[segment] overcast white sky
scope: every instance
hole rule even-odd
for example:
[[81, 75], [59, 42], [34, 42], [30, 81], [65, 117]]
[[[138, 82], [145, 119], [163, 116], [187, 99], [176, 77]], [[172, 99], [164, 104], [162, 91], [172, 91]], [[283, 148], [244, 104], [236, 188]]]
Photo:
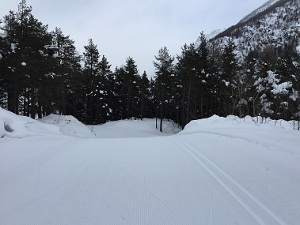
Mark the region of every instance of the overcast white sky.
[[[153, 64], [154, 58], [160, 48], [166, 46], [172, 55], [180, 54], [182, 45], [195, 42], [201, 31], [207, 34], [217, 29], [223, 29], [235, 24], [245, 16], [268, 0], [156, 0], [27, 0], [27, 4], [33, 6], [33, 15], [43, 23], [49, 25], [49, 30], [53, 30], [56, 27], [60, 27], [65, 35], [69, 35], [74, 41], [79, 52], [82, 53], [84, 45], [88, 44], [88, 39], [92, 38], [95, 44], [97, 44], [100, 54], [106, 56], [112, 65], [112, 69], [117, 66], [125, 64], [127, 58], [130, 56], [135, 60], [141, 74], [145, 69], [150, 77], [154, 72]], [[10, 10], [17, 11], [18, 3], [22, 0], [0, 0], [0, 17], [3, 18]]]

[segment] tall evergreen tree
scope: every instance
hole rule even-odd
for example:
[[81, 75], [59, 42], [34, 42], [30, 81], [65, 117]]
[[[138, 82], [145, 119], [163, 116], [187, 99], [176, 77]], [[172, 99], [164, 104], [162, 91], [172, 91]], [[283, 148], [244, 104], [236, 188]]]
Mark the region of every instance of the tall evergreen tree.
[[212, 107], [214, 107], [210, 104], [213, 102], [214, 98], [212, 98], [213, 86], [214, 84], [211, 73], [209, 54], [209, 49], [207, 45], [207, 41], [205, 36], [203, 32], [202, 32], [199, 39], [200, 40], [200, 44], [196, 50], [196, 55], [195, 53], [196, 61], [196, 68], [198, 81], [198, 85], [197, 90], [198, 90], [197, 97], [195, 98], [199, 99], [199, 104], [198, 113], [197, 117], [200, 118], [207, 117], [212, 115]]
[[272, 66], [269, 63], [265, 62], [260, 59], [258, 63], [259, 63], [259, 72], [257, 77], [254, 81], [254, 86], [257, 93], [257, 103], [256, 108], [257, 114], [263, 118], [266, 118], [274, 113], [272, 109], [272, 105], [271, 86], [272, 82], [273, 81], [269, 80], [269, 76], [273, 76], [276, 74], [271, 70]]
[[85, 122], [88, 124], [96, 124], [97, 110], [99, 106], [99, 99], [98, 92], [97, 88], [99, 80], [98, 79], [100, 70], [99, 69], [99, 65], [100, 55], [98, 51], [97, 46], [93, 43], [92, 39], [89, 39], [88, 43], [89, 44], [83, 48], [85, 48], [84, 57], [84, 65], [83, 72], [85, 83]]
[[210, 94], [212, 100], [211, 103], [211, 115], [223, 115], [222, 104], [223, 104], [222, 99], [223, 97], [221, 93], [222, 79], [222, 75], [221, 71], [222, 65], [222, 50], [219, 46], [214, 43], [209, 43], [208, 50], [209, 48], [209, 64], [210, 69], [209, 86], [209, 96]]
[[124, 68], [125, 70], [125, 83], [124, 83], [127, 89], [126, 94], [126, 103], [127, 119], [132, 118], [132, 117], [137, 118], [139, 114], [139, 109], [138, 101], [139, 103], [138, 83], [140, 78], [138, 72], [137, 67], [133, 58], [129, 57], [126, 61], [126, 64]]
[[163, 120], [168, 113], [168, 107], [172, 97], [172, 80], [174, 80], [174, 67], [173, 63], [174, 59], [169, 53], [168, 48], [164, 47], [159, 50], [159, 51], [157, 56], [155, 56], [156, 62], [155, 60], [154, 65], [156, 70], [155, 75], [156, 73], [156, 84], [157, 106], [159, 110], [160, 126], [160, 130], [162, 133], [162, 128]]
[[57, 97], [57, 102], [58, 108], [60, 113], [65, 114], [70, 114], [74, 116], [78, 116], [78, 110], [76, 105], [78, 104], [80, 100], [79, 95], [75, 92], [80, 91], [76, 88], [81, 84], [81, 64], [80, 66], [81, 59], [75, 48], [74, 42], [69, 36], [65, 36], [60, 28], [56, 28], [52, 33], [52, 45], [46, 46], [49, 54], [55, 59], [55, 65], [54, 65], [56, 77]]
[[8, 82], [10, 77], [8, 75], [11, 71], [9, 68], [9, 60], [8, 60], [10, 52], [11, 52], [11, 47], [6, 37], [1, 33], [0, 34], [0, 107], [7, 108], [7, 96]]
[[35, 117], [38, 112], [40, 117], [43, 106], [42, 103], [51, 99], [44, 100], [45, 96], [41, 95], [41, 90], [49, 86], [40, 81], [49, 73], [46, 61], [49, 56], [46, 51], [45, 46], [51, 43], [51, 36], [47, 31], [47, 26], [44, 25], [32, 15], [32, 8], [27, 6], [25, 0], [22, 0], [18, 7], [17, 13], [10, 11], [9, 15], [4, 17], [4, 26], [2, 27], [6, 40], [11, 45], [11, 50], [7, 56], [7, 61], [9, 65], [9, 71], [6, 72], [8, 103], [8, 110], [18, 113], [21, 109], [21, 113]]
[[240, 110], [243, 110], [244, 115], [258, 116], [257, 115], [257, 106], [259, 99], [259, 95], [254, 85], [259, 76], [259, 67], [258, 52], [256, 51], [251, 51], [246, 58], [245, 61], [243, 68], [243, 71], [245, 79], [244, 91], [243, 95], [244, 103], [242, 99], [240, 100], [239, 105]]
[[3, 84], [4, 92], [6, 92], [7, 98], [7, 109], [15, 113], [19, 113], [19, 97], [21, 94], [21, 85], [24, 81], [24, 79], [20, 73], [16, 73], [17, 66], [20, 67], [20, 60], [16, 56], [16, 44], [20, 37], [16, 37], [16, 31], [19, 24], [16, 13], [11, 10], [8, 15], [5, 16], [3, 20], [3, 24], [1, 27], [3, 37], [1, 43], [3, 47], [1, 50], [2, 59], [1, 62], [1, 75]]
[[109, 89], [108, 91], [109, 85], [109, 79], [112, 72], [111, 72], [110, 68], [111, 66], [108, 61], [106, 57], [103, 55], [99, 63], [99, 74], [97, 78], [96, 95], [99, 101], [97, 107], [97, 114], [96, 123], [99, 124], [105, 123], [108, 119], [110, 121], [111, 113], [110, 107], [111, 101], [109, 98]]
[[236, 111], [238, 100], [237, 94], [236, 92], [239, 80], [238, 75], [239, 77], [238, 70], [238, 66], [236, 58], [234, 51], [235, 50], [235, 46], [232, 39], [229, 39], [229, 40], [224, 49], [222, 56], [221, 82], [220, 84], [221, 86], [221, 100], [223, 107], [223, 115], [234, 115]]
[[150, 82], [147, 76], [147, 74], [145, 70], [139, 82], [140, 108], [140, 113], [139, 117], [142, 119], [145, 117], [149, 117], [153, 116], [153, 112], [151, 112], [153, 107], [151, 101]]
[[182, 50], [181, 56], [177, 57], [178, 61], [177, 66], [177, 75], [180, 81], [182, 89], [182, 102], [181, 106], [182, 118], [181, 124], [184, 126], [192, 119], [197, 119], [197, 109], [195, 108], [196, 102], [198, 100], [196, 94], [198, 93], [199, 81], [197, 72], [196, 68], [197, 64], [196, 50], [193, 44], [189, 45], [183, 45]]
[[292, 114], [291, 119], [296, 120], [298, 124], [295, 124], [295, 128], [299, 130], [300, 130], [300, 51], [294, 51], [291, 57], [289, 57], [289, 65], [291, 65], [290, 76], [290, 80], [292, 83], [292, 90], [289, 97], [290, 99], [289, 109], [291, 114]]
[[112, 109], [114, 117], [112, 117], [116, 120], [125, 119], [127, 118], [127, 103], [128, 95], [127, 97], [128, 90], [126, 86], [126, 73], [124, 67], [119, 67], [121, 68], [116, 68], [114, 74], [114, 82], [112, 86], [114, 87], [114, 95], [110, 97], [114, 97], [115, 100], [113, 102]]

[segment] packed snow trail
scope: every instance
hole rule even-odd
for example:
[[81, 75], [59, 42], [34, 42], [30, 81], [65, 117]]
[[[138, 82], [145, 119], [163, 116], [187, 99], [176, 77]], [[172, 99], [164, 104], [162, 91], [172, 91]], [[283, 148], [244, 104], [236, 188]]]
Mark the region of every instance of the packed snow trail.
[[164, 137], [116, 138], [77, 138], [54, 135], [50, 136], [18, 138], [0, 138], [0, 225], [36, 225], [53, 224], [57, 225], [105, 224], [138, 225], [142, 224], [171, 225], [195, 225], [204, 224], [209, 225], [228, 224], [255, 225], [269, 224], [280, 225], [297, 225], [300, 220], [300, 152], [299, 148], [300, 144], [299, 132], [270, 126], [251, 125], [212, 117], [210, 120], [191, 123], [184, 131], [176, 135]]
[[286, 223], [284, 222], [269, 209], [243, 187], [238, 183], [234, 180], [227, 174], [219, 168], [210, 160], [206, 157], [199, 151], [198, 151], [193, 147], [186, 142], [182, 141], [175, 140], [189, 154], [208, 172], [210, 176], [218, 182], [220, 186], [220, 188], [225, 190], [245, 209], [247, 213], [249, 213], [258, 224], [266, 225], [269, 224], [278, 224], [285, 225]]

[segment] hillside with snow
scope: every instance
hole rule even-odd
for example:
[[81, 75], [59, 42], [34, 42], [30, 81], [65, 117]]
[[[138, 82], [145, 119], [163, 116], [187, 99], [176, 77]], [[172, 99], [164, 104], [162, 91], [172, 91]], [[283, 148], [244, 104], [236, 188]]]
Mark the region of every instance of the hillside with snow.
[[253, 12], [244, 18], [237, 24], [214, 36], [212, 40], [215, 45], [223, 46], [226, 45], [229, 39], [233, 39], [236, 46], [236, 52], [237, 58], [241, 61], [252, 51], [261, 51], [271, 46], [273, 48], [280, 53], [288, 46], [295, 48], [299, 45], [300, 37], [300, 0], [270, 0]]
[[274, 5], [275, 3], [282, 2], [286, 2], [286, 0], [270, 0], [268, 1], [260, 7], [249, 14], [242, 19], [239, 23], [242, 23], [247, 21], [254, 17], [263, 12]]
[[[300, 163], [300, 140], [299, 131], [294, 130], [295, 123], [291, 122], [248, 117], [241, 119], [232, 115], [226, 118], [216, 116], [190, 122], [183, 131], [174, 134], [176, 128], [173, 123], [166, 121], [165, 127], [169, 134], [161, 134], [155, 130], [155, 120], [134, 121], [136, 120], [117, 121], [100, 126], [86, 126], [78, 122], [74, 117], [51, 115], [43, 120], [39, 121], [16, 115], [5, 110], [0, 109], [0, 206], [0, 225], [64, 224], [126, 224], [130, 225], [151, 224], [194, 225], [203, 224], [218, 225], [236, 224], [247, 225], [263, 224], [282, 225], [298, 225], [300, 218]], [[83, 134], [94, 133], [83, 138]]]

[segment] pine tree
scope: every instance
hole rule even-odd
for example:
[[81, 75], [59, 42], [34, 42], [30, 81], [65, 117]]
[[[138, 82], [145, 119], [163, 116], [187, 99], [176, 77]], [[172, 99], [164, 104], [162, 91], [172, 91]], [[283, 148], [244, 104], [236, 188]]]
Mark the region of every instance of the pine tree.
[[193, 44], [189, 45], [183, 45], [182, 50], [181, 56], [177, 57], [178, 61], [176, 70], [178, 78], [180, 81], [182, 88], [182, 98], [181, 103], [182, 120], [181, 124], [184, 126], [192, 119], [197, 119], [197, 109], [194, 107], [196, 103], [197, 96], [199, 84], [199, 79], [196, 68], [197, 64], [196, 50]]
[[221, 93], [221, 89], [223, 81], [222, 80], [222, 72], [221, 74], [222, 66], [222, 50], [219, 46], [214, 43], [210, 43], [208, 47], [209, 49], [209, 70], [210, 74], [208, 84], [209, 94], [211, 97], [211, 115], [215, 114], [220, 116], [224, 114], [222, 108], [222, 104], [223, 104], [222, 100], [223, 96]]
[[292, 71], [294, 66], [291, 59], [293, 55], [291, 55], [287, 57], [289, 58], [283, 58], [279, 57], [277, 61], [277, 70], [275, 70], [275, 74], [279, 74], [276, 78], [277, 82], [273, 83], [273, 87], [272, 94], [274, 98], [274, 106], [273, 104], [274, 114], [275, 114], [277, 118], [279, 118], [287, 120], [292, 117], [292, 114], [290, 108], [292, 103], [290, 97], [291, 96], [293, 91], [292, 89], [293, 85], [292, 79]]
[[19, 97], [21, 93], [21, 85], [24, 81], [24, 79], [20, 73], [16, 73], [17, 65], [20, 67], [20, 60], [16, 56], [16, 45], [19, 37], [16, 37], [16, 30], [19, 25], [16, 13], [10, 10], [9, 14], [4, 17], [3, 21], [3, 25], [1, 28], [4, 37], [2, 40], [2, 44], [3, 48], [1, 50], [2, 57], [1, 64], [1, 74], [3, 85], [4, 91], [7, 96], [7, 109], [15, 113], [19, 113]]
[[256, 51], [250, 51], [250, 52], [246, 58], [245, 61], [243, 68], [243, 71], [245, 79], [244, 91], [243, 95], [244, 103], [242, 99], [241, 99], [239, 103], [239, 106], [240, 110], [243, 109], [245, 115], [257, 116], [257, 106], [259, 99], [259, 95], [254, 85], [259, 76], [259, 67], [258, 52]]
[[157, 106], [159, 109], [160, 126], [160, 130], [162, 133], [162, 128], [163, 120], [168, 113], [169, 104], [171, 100], [172, 96], [172, 81], [174, 78], [174, 67], [173, 63], [174, 59], [169, 53], [168, 48], [164, 47], [159, 50], [159, 51], [157, 56], [155, 56], [156, 62], [155, 60], [154, 64], [156, 71], [156, 84]]
[[142, 119], [146, 117], [152, 117], [153, 115], [152, 108], [153, 108], [151, 100], [150, 83], [149, 79], [148, 79], [146, 71], [145, 70], [139, 82], [139, 89], [140, 109], [140, 113], [139, 117]]
[[126, 93], [126, 103], [127, 119], [133, 118], [137, 118], [140, 111], [138, 102], [139, 102], [138, 83], [140, 78], [138, 72], [137, 67], [133, 58], [129, 57], [126, 61], [126, 64], [124, 68], [125, 70], [125, 81], [124, 85], [125, 85], [127, 90]]
[[69, 36], [64, 35], [61, 29], [57, 28], [52, 32], [52, 45], [46, 46], [49, 54], [54, 58], [55, 62], [54, 66], [56, 77], [56, 81], [57, 107], [59, 112], [65, 115], [68, 114], [75, 116], [79, 116], [78, 110], [76, 106], [80, 100], [79, 96], [76, 92], [78, 91], [77, 87], [80, 85], [81, 87], [81, 67], [80, 63], [81, 59], [79, 55], [76, 50], [73, 39], [72, 41]]
[[109, 121], [119, 120], [119, 108], [120, 106], [118, 100], [119, 100], [118, 91], [119, 91], [118, 88], [116, 77], [116, 71], [114, 72], [110, 71], [107, 75], [106, 92], [107, 90], [107, 99], [109, 103], [108, 106], [108, 112], [109, 116], [107, 118], [108, 122]]
[[154, 77], [151, 77], [149, 81], [150, 98], [151, 102], [151, 115], [148, 117], [152, 118], [156, 118], [156, 129], [158, 129], [158, 97], [157, 92], [158, 94], [156, 81]]
[[11, 71], [9, 68], [9, 60], [8, 62], [9, 55], [11, 51], [11, 47], [7, 39], [4, 35], [0, 34], [0, 107], [7, 108], [7, 94], [8, 82], [9, 78], [8, 73], [9, 75]]
[[254, 86], [256, 90], [258, 99], [258, 103], [256, 107], [257, 114], [263, 118], [263, 119], [269, 117], [269, 116], [273, 117], [274, 112], [272, 108], [273, 102], [271, 90], [271, 88], [273, 81], [273, 77], [277, 76], [271, 69], [272, 67], [267, 63], [260, 60], [259, 63], [259, 73], [255, 81], [254, 82]]
[[96, 95], [99, 100], [98, 104], [97, 111], [96, 123], [99, 124], [105, 123], [106, 121], [110, 120], [111, 113], [110, 110], [110, 103], [108, 85], [108, 80], [112, 72], [111, 72], [110, 68], [111, 66], [108, 61], [106, 57], [103, 55], [99, 63], [99, 74], [97, 77]]
[[200, 118], [211, 116], [212, 107], [211, 102], [212, 104], [213, 100], [211, 93], [214, 85], [212, 78], [210, 65], [209, 56], [209, 51], [206, 38], [203, 32], [202, 32], [199, 39], [200, 39], [200, 44], [196, 51], [195, 58], [196, 56], [196, 68], [198, 81], [198, 85], [197, 89], [198, 91], [196, 99], [199, 99], [200, 105], [199, 103], [198, 113], [197, 117]]
[[126, 80], [126, 73], [124, 67], [119, 67], [121, 68], [116, 68], [114, 73], [115, 77], [113, 86], [115, 91], [114, 92], [114, 104], [112, 105], [112, 109], [114, 117], [114, 120], [126, 119], [127, 117], [127, 100], [128, 98], [127, 93]]
[[289, 110], [291, 114], [291, 119], [297, 121], [294, 126], [295, 129], [300, 130], [300, 52], [296, 51], [294, 51], [289, 59], [290, 70], [290, 81], [292, 82], [292, 86], [291, 91], [289, 98], [290, 99]]
[[235, 115], [237, 106], [239, 101], [238, 96], [237, 90], [239, 83], [239, 79], [238, 66], [235, 54], [234, 52], [235, 46], [232, 40], [233, 39], [230, 39], [224, 49], [222, 56], [222, 60], [221, 81], [221, 91], [221, 100], [223, 107], [223, 111], [224, 115]]
[[17, 13], [10, 11], [9, 15], [4, 17], [4, 25], [2, 28], [7, 41], [11, 45], [11, 50], [7, 56], [7, 60], [9, 71], [5, 74], [7, 83], [8, 109], [13, 112], [18, 113], [21, 109], [21, 113], [28, 115], [34, 118], [37, 114], [41, 115], [42, 106], [41, 102], [45, 101], [41, 91], [49, 86], [40, 81], [49, 73], [46, 61], [48, 57], [45, 46], [51, 43], [51, 37], [47, 30], [47, 26], [44, 25], [32, 15], [32, 8], [27, 6], [25, 0], [23, 0], [19, 5]]
[[85, 122], [88, 124], [96, 124], [96, 118], [97, 110], [99, 106], [99, 98], [98, 94], [100, 90], [97, 89], [98, 83], [98, 78], [100, 70], [99, 69], [99, 63], [100, 55], [98, 51], [97, 46], [93, 43], [92, 39], [89, 39], [88, 43], [89, 44], [83, 48], [85, 48], [84, 57], [84, 65], [83, 72], [85, 83], [85, 116]]

